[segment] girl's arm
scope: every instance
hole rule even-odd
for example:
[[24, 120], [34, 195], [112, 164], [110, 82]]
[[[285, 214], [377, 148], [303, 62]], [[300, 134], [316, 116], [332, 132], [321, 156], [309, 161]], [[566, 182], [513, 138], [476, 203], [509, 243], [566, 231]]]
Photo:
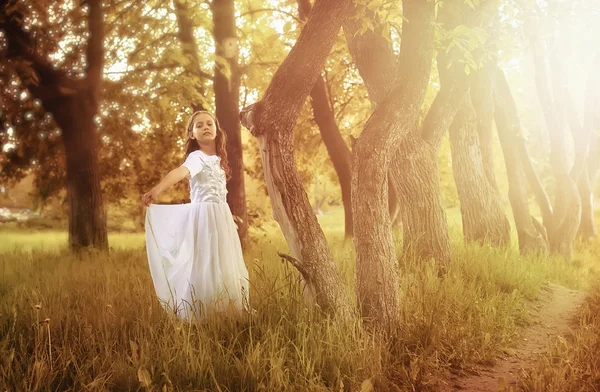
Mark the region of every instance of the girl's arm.
[[190, 173], [189, 169], [184, 166], [181, 166], [177, 168], [172, 170], [163, 178], [159, 184], [155, 186], [152, 190], [144, 194], [142, 198], [144, 204], [148, 206], [157, 199], [159, 194], [173, 185], [184, 179]]

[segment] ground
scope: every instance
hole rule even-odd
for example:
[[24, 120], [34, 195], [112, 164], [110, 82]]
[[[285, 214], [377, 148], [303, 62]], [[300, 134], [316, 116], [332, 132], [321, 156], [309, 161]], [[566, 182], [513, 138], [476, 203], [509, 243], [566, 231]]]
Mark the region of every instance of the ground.
[[523, 372], [529, 369], [535, 361], [537, 356], [544, 353], [547, 349], [549, 343], [553, 338], [565, 336], [573, 325], [574, 317], [581, 306], [586, 296], [583, 291], [571, 290], [557, 284], [544, 284], [542, 294], [535, 302], [531, 308], [532, 321], [521, 332], [515, 350], [506, 350], [503, 355], [493, 367], [480, 369], [479, 373], [463, 377], [451, 378], [442, 392], [461, 391], [483, 392], [494, 391], [515, 391], [520, 390], [519, 379]]

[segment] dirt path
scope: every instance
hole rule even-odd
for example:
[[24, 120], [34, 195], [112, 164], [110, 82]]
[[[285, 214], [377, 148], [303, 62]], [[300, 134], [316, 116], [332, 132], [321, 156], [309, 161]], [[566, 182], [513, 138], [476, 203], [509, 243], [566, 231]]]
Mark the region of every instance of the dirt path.
[[480, 374], [447, 380], [449, 384], [441, 390], [445, 392], [462, 391], [485, 392], [508, 391], [516, 391], [518, 378], [521, 370], [530, 367], [537, 354], [544, 352], [549, 338], [566, 333], [575, 314], [581, 305], [585, 297], [585, 293], [568, 289], [564, 287], [552, 284], [546, 284], [543, 288], [544, 292], [534, 307], [532, 323], [522, 332], [521, 339], [513, 353], [499, 359], [494, 367], [481, 369]]

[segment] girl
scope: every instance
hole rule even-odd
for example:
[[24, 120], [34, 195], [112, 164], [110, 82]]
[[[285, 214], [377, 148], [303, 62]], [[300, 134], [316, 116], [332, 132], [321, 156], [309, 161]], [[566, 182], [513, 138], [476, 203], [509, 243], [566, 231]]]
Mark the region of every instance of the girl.
[[[226, 200], [226, 178], [229, 174], [226, 150], [226, 136], [213, 115], [206, 111], [197, 111], [191, 117], [187, 126], [186, 158], [183, 165], [169, 172], [165, 178], [150, 191], [143, 195], [143, 202], [147, 207], [145, 229], [147, 250], [150, 270], [158, 298], [166, 309], [172, 310], [180, 317], [187, 320], [198, 318], [209, 308], [219, 311], [250, 309], [247, 302], [248, 288], [248, 273], [244, 263], [241, 246], [234, 221]], [[170, 205], [153, 205], [159, 194], [185, 178], [190, 181], [190, 204]]]

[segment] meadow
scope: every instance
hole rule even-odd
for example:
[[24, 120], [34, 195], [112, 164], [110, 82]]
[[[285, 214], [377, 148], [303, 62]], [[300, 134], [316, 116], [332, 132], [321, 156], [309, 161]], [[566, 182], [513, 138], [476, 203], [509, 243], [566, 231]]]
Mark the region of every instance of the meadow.
[[[600, 386], [600, 295], [594, 285], [600, 276], [600, 242], [578, 245], [574, 260], [519, 255], [515, 247], [505, 249], [461, 244], [460, 227], [454, 225], [453, 263], [444, 279], [438, 276], [436, 264], [401, 258], [402, 306], [399, 325], [390, 338], [375, 337], [358, 318], [344, 321], [332, 320], [304, 299], [299, 274], [276, 255], [288, 248], [276, 228], [252, 232], [253, 240], [244, 254], [251, 279], [250, 303], [257, 313], [237, 318], [211, 317], [203, 323], [187, 324], [166, 313], [157, 301], [148, 269], [142, 233], [112, 233], [110, 252], [72, 254], [66, 251], [67, 234], [61, 230], [32, 233], [14, 227], [0, 230], [0, 389], [9, 391], [144, 390], [171, 391], [189, 390], [202, 391], [434, 391], [445, 385], [449, 374], [467, 374], [480, 365], [490, 365], [515, 345], [521, 330], [529, 325], [529, 309], [535, 304], [546, 281], [593, 293], [578, 318], [579, 326], [571, 337], [548, 338], [549, 351], [522, 376], [525, 390], [554, 391], [589, 390], [590, 385]], [[320, 218], [351, 297], [354, 301], [354, 260], [352, 243], [344, 243], [338, 212]]]

